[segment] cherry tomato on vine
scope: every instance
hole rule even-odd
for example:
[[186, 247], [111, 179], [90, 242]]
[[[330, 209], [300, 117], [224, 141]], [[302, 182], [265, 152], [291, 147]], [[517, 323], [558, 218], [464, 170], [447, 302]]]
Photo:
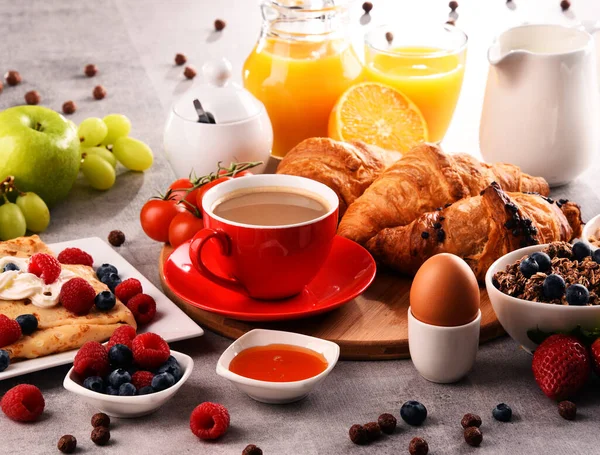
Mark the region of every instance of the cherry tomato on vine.
[[239, 172], [234, 175], [234, 179], [235, 178], [252, 175], [254, 174], [252, 172], [248, 170], [244, 170], [244, 171]]
[[184, 198], [190, 203], [195, 204], [195, 198], [191, 199], [192, 192], [188, 193], [187, 190], [193, 187], [193, 183], [187, 178], [182, 178], [175, 181], [169, 186], [169, 190], [172, 190], [170, 195], [174, 200], [178, 201]]
[[203, 220], [191, 212], [186, 210], [186, 211], [177, 214], [172, 220], [169, 226], [168, 233], [168, 239], [170, 244], [173, 248], [177, 248], [177, 247], [193, 237], [197, 232], [203, 228]]
[[140, 221], [143, 229], [146, 234], [155, 241], [166, 242], [169, 240], [169, 227], [171, 222], [175, 216], [186, 209], [174, 199], [165, 200], [159, 199], [151, 199], [145, 203], [140, 212]]
[[221, 177], [214, 180], [201, 186], [196, 196], [196, 206], [202, 211], [202, 199], [205, 193], [211, 188], [225, 181], [234, 179], [231, 177], [227, 176], [225, 177]]

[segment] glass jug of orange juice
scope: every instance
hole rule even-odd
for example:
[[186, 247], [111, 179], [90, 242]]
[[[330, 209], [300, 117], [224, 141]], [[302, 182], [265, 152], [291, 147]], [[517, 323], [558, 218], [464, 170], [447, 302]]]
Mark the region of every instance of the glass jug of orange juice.
[[265, 105], [273, 127], [274, 137], [272, 156], [282, 157], [301, 141], [309, 137], [326, 136], [329, 116], [334, 105], [341, 94], [361, 77], [362, 65], [351, 44], [349, 33], [350, 29], [349, 12], [350, 1], [332, 0], [264, 0], [261, 6], [263, 18], [262, 30], [257, 44], [245, 63], [243, 72], [244, 86]]

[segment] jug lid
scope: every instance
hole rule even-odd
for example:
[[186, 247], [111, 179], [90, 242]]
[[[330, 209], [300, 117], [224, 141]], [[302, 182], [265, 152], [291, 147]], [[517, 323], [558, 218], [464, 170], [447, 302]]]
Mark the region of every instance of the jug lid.
[[195, 84], [189, 89], [175, 102], [173, 109], [176, 114], [185, 120], [198, 123], [199, 118], [198, 113], [194, 105], [194, 100], [200, 100], [203, 109], [213, 115], [217, 125], [222, 124], [234, 123], [246, 120], [260, 113], [264, 108], [263, 104], [248, 91], [239, 85], [231, 81], [232, 70], [231, 63], [225, 58], [218, 61], [206, 62], [201, 69], [205, 80]]

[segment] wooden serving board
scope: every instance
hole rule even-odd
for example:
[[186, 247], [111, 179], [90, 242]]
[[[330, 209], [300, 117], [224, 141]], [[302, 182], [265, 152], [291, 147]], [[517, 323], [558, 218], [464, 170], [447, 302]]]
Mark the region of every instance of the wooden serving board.
[[[164, 277], [163, 266], [173, 249], [167, 245], [162, 249], [159, 261], [159, 268], [161, 283], [166, 295], [194, 320], [203, 327], [234, 340], [254, 328], [275, 329], [296, 332], [329, 340], [335, 342], [341, 347], [341, 359], [365, 360], [409, 358], [407, 312], [409, 304], [410, 278], [383, 272], [378, 272], [373, 284], [359, 297], [337, 309], [322, 315], [300, 320], [272, 322], [251, 322], [235, 320], [197, 308], [178, 298], [167, 286]], [[480, 344], [505, 334], [497, 319], [488, 297], [486, 290], [481, 288], [481, 310], [482, 314]]]

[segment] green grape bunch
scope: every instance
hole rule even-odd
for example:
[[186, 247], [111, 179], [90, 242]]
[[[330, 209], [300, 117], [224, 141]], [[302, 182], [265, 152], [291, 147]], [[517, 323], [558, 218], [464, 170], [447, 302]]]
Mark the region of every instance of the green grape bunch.
[[102, 119], [94, 117], [87, 118], [81, 122], [78, 128], [78, 133], [80, 140], [82, 161], [80, 169], [85, 179], [93, 189], [104, 191], [110, 189], [116, 181], [116, 168], [118, 162], [128, 169], [134, 171], [145, 171], [153, 165], [153, 153], [149, 146], [142, 142], [128, 136], [131, 130], [131, 122], [127, 117], [121, 114], [109, 114]]
[[39, 233], [45, 231], [50, 222], [50, 213], [48, 208], [44, 201], [36, 194], [32, 192], [22, 192], [15, 186], [14, 177], [10, 176], [0, 183], [0, 240], [3, 241], [9, 240], [26, 235], [27, 231], [34, 233]]

